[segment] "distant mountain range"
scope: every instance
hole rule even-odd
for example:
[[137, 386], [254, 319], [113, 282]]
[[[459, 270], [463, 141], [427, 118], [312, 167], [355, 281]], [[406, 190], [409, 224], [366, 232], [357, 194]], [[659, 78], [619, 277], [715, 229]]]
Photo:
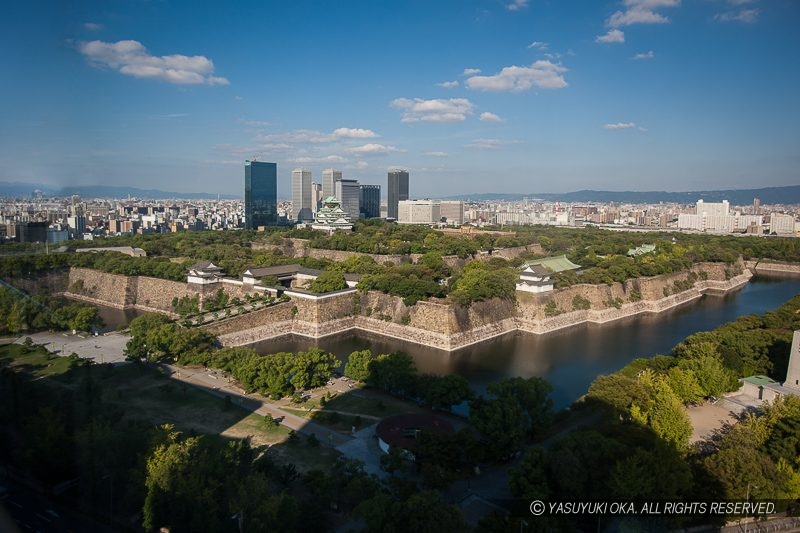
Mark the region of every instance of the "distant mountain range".
[[[479, 193], [449, 196], [448, 199], [471, 201], [494, 201], [501, 200], [516, 201], [524, 199], [568, 202], [629, 203], [651, 204], [662, 203], [694, 204], [699, 199], [710, 202], [719, 202], [726, 199], [733, 205], [751, 205], [754, 198], [759, 198], [762, 204], [800, 204], [800, 185], [796, 186], [772, 187], [753, 189], [675, 192], [657, 191], [608, 191], [584, 190], [566, 193]], [[40, 189], [45, 196], [66, 197], [76, 194], [84, 198], [115, 198], [168, 199], [207, 200], [217, 199], [217, 194], [203, 192], [191, 193], [172, 192], [155, 189], [141, 189], [133, 187], [113, 186], [77, 186], [58, 189], [44, 185], [20, 182], [0, 182], [0, 197], [14, 197], [29, 198], [35, 189]], [[241, 195], [233, 195], [225, 194], [218, 197], [227, 200], [243, 199]]]
[[708, 202], [720, 202], [727, 199], [731, 205], [752, 205], [754, 198], [759, 198], [762, 204], [800, 204], [800, 186], [786, 186], [754, 189], [703, 191], [671, 192], [661, 191], [606, 191], [584, 190], [567, 193], [549, 193], [505, 194], [491, 193], [460, 195], [452, 196], [448, 199], [458, 199], [467, 201], [520, 200], [524, 198], [565, 202], [632, 203], [646, 204], [667, 203], [692, 204], [701, 199]]
[[[123, 199], [129, 197], [143, 199], [176, 199], [199, 200], [211, 200], [217, 198], [217, 194], [203, 192], [191, 193], [172, 192], [155, 189], [141, 189], [133, 187], [115, 186], [76, 186], [57, 189], [45, 185], [20, 182], [0, 182], [0, 197], [11, 197], [30, 198], [35, 189], [40, 190], [44, 196], [53, 197], [67, 197], [76, 194], [84, 198], [118, 198]], [[241, 199], [242, 196], [222, 194], [218, 198], [227, 200]]]

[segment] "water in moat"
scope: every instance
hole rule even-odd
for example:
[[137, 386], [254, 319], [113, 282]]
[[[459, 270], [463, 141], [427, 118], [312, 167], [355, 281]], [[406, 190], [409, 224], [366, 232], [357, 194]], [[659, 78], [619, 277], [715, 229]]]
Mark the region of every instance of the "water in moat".
[[543, 335], [510, 334], [450, 352], [384, 337], [361, 334], [338, 335], [316, 340], [295, 336], [256, 343], [251, 346], [261, 353], [304, 350], [316, 345], [344, 359], [354, 350], [370, 349], [375, 353], [388, 353], [400, 350], [412, 356], [420, 373], [458, 374], [467, 378], [476, 391], [483, 392], [487, 384], [503, 378], [517, 376], [525, 377], [538, 376], [545, 378], [554, 386], [552, 397], [557, 408], [566, 407], [585, 393], [596, 376], [616, 371], [635, 358], [667, 353], [684, 338], [695, 332], [713, 329], [740, 316], [755, 313], [760, 314], [778, 307], [800, 292], [800, 276], [756, 276], [744, 288], [722, 296], [708, 295], [678, 308], [655, 315], [649, 314], [601, 325], [586, 324]]

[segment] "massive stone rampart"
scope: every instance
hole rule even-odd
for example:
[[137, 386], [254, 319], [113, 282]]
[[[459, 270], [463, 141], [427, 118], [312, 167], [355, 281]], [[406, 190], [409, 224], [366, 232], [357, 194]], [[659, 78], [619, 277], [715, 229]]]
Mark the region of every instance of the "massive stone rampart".
[[795, 263], [785, 263], [770, 261], [745, 261], [745, 267], [757, 274], [764, 273], [776, 273], [780, 274], [789, 273], [789, 274], [796, 273], [800, 274], [800, 265]]
[[[291, 334], [317, 338], [353, 330], [358, 330], [447, 350], [452, 350], [514, 331], [545, 333], [585, 322], [602, 323], [644, 313], [657, 313], [693, 300], [708, 292], [722, 293], [743, 286], [753, 275], [741, 265], [706, 264], [695, 265], [690, 271], [605, 285], [578, 285], [561, 290], [535, 295], [518, 293], [518, 302], [495, 299], [465, 307], [452, 305], [445, 300], [421, 301], [412, 306], [406, 305], [401, 298], [376, 292], [349, 292], [317, 298], [294, 298], [288, 302], [218, 321], [204, 327], [219, 337], [224, 345], [240, 345]], [[136, 308], [172, 313], [172, 298], [197, 294], [189, 284], [144, 277], [127, 277], [74, 267], [69, 274], [67, 295], [120, 308]], [[243, 290], [238, 284], [230, 293]]]
[[66, 286], [62, 295], [89, 302], [100, 304], [122, 309], [133, 308], [141, 310], [174, 314], [172, 303], [173, 298], [197, 294], [184, 283], [142, 276], [127, 276], [107, 273], [85, 268], [74, 267], [69, 270]]

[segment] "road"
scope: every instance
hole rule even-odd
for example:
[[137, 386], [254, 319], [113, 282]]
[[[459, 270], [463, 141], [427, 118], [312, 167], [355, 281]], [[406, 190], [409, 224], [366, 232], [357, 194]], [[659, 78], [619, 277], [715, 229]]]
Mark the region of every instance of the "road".
[[306, 435], [314, 434], [320, 442], [336, 447], [351, 441], [352, 437], [326, 427], [290, 412], [282, 409], [264, 397], [256, 393], [248, 394], [236, 385], [226, 376], [220, 372], [199, 368], [190, 368], [171, 365], [165, 365], [169, 372], [171, 378], [199, 388], [209, 393], [222, 398], [230, 396], [232, 403], [262, 416], [269, 414], [274, 418], [279, 420], [282, 425]]

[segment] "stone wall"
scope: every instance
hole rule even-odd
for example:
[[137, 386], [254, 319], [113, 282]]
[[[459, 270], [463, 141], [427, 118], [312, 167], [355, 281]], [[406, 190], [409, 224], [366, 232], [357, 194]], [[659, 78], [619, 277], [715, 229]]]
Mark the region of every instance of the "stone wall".
[[526, 254], [545, 254], [544, 250], [540, 244], [534, 242], [534, 244], [516, 247], [504, 248], [493, 250], [491, 255], [487, 257], [481, 254], [480, 258], [486, 260], [490, 259], [494, 257], [499, 257], [505, 259], [512, 260]]
[[46, 294], [53, 295], [63, 293], [68, 288], [69, 268], [33, 272], [27, 275], [17, 276], [10, 277], [2, 280], [16, 288], [21, 290], [29, 294]]
[[[296, 334], [317, 338], [355, 329], [447, 350], [451, 350], [518, 330], [534, 333], [544, 333], [585, 322], [602, 323], [642, 313], [656, 313], [698, 298], [706, 292], [724, 292], [744, 286], [752, 275], [749, 270], [732, 277], [736, 269], [726, 265], [702, 264], [692, 269], [697, 273], [706, 272], [706, 280], [698, 279], [690, 289], [666, 296], [663, 288], [674, 288], [674, 282], [688, 279], [688, 272], [627, 281], [610, 285], [579, 285], [543, 294], [518, 293], [518, 303], [495, 299], [466, 307], [450, 305], [444, 300], [422, 301], [413, 306], [406, 306], [400, 297], [374, 292], [350, 292], [315, 299], [295, 297], [291, 301], [216, 322], [205, 327], [227, 345], [241, 345], [289, 334]], [[74, 267], [69, 273], [68, 286], [76, 298], [122, 308], [131, 307], [171, 313], [172, 298], [196, 294], [188, 284], [143, 277], [127, 277]], [[574, 310], [572, 302], [576, 295], [586, 299], [592, 304], [589, 310]], [[546, 317], [544, 310], [549, 301], [554, 301], [562, 313], [553, 317]], [[633, 302], [631, 297], [634, 290], [641, 291], [643, 299]], [[232, 294], [242, 289], [237, 285], [231, 284]]]
[[181, 298], [185, 296], [193, 297], [197, 293], [189, 289], [187, 283], [179, 282], [148, 277], [143, 277], [139, 276], [131, 279], [135, 288], [135, 305], [161, 311], [174, 312], [172, 305], [172, 301], [174, 297]]
[[135, 303], [136, 291], [132, 284], [133, 277], [104, 273], [96, 270], [74, 267], [69, 270], [67, 289], [64, 293], [68, 296], [72, 294], [85, 297], [104, 302], [115, 307], [131, 307]]
[[324, 298], [314, 299], [293, 298], [292, 301], [297, 310], [294, 318], [299, 321], [315, 323], [321, 323], [353, 315], [354, 305], [354, 293], [345, 293]]
[[773, 261], [745, 261], [745, 267], [756, 273], [800, 273], [800, 265], [796, 264], [775, 262]]
[[220, 337], [234, 333], [247, 330], [251, 330], [278, 323], [291, 323], [293, 316], [292, 310], [293, 302], [285, 302], [258, 310], [215, 322], [203, 327], [208, 331]]
[[126, 276], [106, 273], [86, 268], [72, 267], [69, 272], [67, 285], [63, 295], [90, 302], [123, 309], [128, 308], [134, 308], [146, 311], [161, 312], [173, 315], [172, 301], [173, 297], [192, 296], [198, 293], [193, 290], [185, 283], [140, 276]]

